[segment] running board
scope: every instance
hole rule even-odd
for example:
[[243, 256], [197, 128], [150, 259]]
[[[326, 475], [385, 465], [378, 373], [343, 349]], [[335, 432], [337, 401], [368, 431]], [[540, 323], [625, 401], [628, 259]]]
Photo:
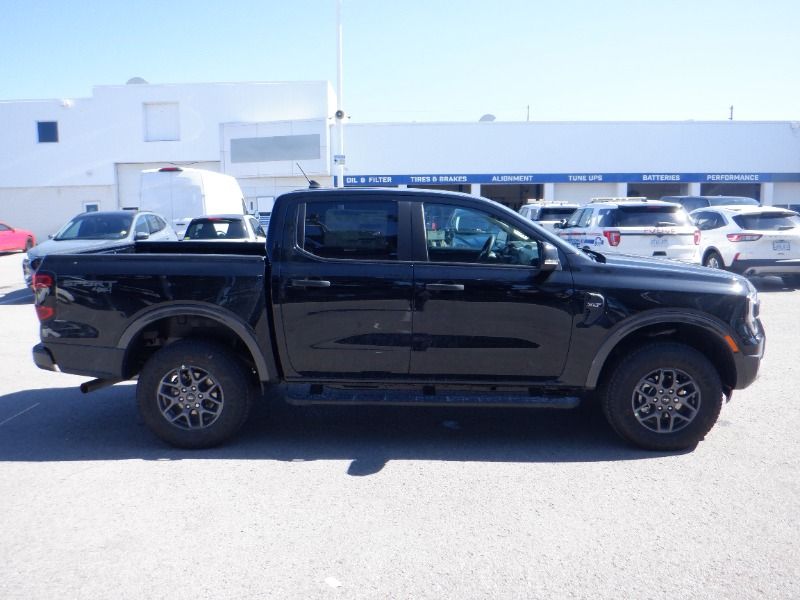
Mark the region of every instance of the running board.
[[286, 399], [289, 404], [298, 405], [326, 404], [339, 405], [448, 406], [473, 406], [518, 407], [569, 409], [578, 407], [581, 399], [575, 396], [544, 396], [531, 393], [527, 395], [520, 391], [503, 394], [496, 392], [482, 392], [446, 390], [430, 393], [427, 389], [423, 391], [413, 390], [389, 390], [373, 388], [333, 388], [319, 385], [297, 384], [290, 384], [287, 390]]

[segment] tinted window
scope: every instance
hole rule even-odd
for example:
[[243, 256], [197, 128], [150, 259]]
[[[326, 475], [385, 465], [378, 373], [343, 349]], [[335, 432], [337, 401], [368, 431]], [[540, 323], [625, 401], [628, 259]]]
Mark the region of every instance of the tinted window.
[[702, 230], [710, 230], [722, 227], [725, 223], [724, 218], [716, 212], [700, 212], [693, 215], [693, 219], [698, 228]]
[[0, 224], [0, 231], [6, 231], [10, 230], [10, 228], [3, 224]]
[[80, 215], [68, 222], [53, 238], [57, 240], [84, 239], [121, 239], [127, 237], [132, 224], [133, 216], [125, 214], [113, 214], [92, 213]]
[[388, 201], [315, 201], [306, 203], [304, 229], [301, 244], [304, 250], [320, 257], [329, 258], [371, 260], [397, 260], [397, 226], [398, 220], [397, 203]]
[[542, 208], [538, 220], [543, 221], [558, 221], [567, 218], [575, 212], [576, 208], [562, 207], [551, 207], [549, 208]]
[[744, 215], [738, 215], [731, 218], [741, 228], [747, 230], [786, 230], [793, 229], [800, 226], [800, 216], [790, 212], [784, 213], [759, 213]]
[[429, 260], [437, 262], [470, 263], [480, 263], [535, 266], [539, 263], [539, 244], [515, 226], [490, 213], [475, 209], [469, 209], [442, 204], [428, 204], [424, 205], [426, 228], [426, 237]]
[[646, 227], [669, 226], [680, 226], [691, 225], [688, 215], [684, 209], [678, 206], [644, 206], [621, 206], [605, 215], [597, 225], [604, 227]]
[[245, 231], [243, 222], [239, 219], [210, 218], [208, 219], [195, 219], [191, 222], [184, 235], [184, 239], [204, 240], [215, 239], [244, 239], [248, 236]]

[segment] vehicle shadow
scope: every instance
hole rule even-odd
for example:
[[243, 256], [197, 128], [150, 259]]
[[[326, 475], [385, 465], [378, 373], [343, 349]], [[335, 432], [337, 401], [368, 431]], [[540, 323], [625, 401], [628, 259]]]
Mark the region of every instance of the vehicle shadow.
[[76, 388], [28, 390], [0, 396], [0, 461], [39, 461], [229, 459], [290, 461], [349, 460], [348, 475], [363, 476], [379, 472], [390, 460], [509, 462], [553, 463], [634, 460], [677, 454], [648, 452], [628, 446], [613, 434], [598, 411], [586, 409], [574, 410], [401, 407], [339, 407], [329, 406], [295, 407], [278, 400], [258, 402], [242, 432], [225, 446], [208, 450], [190, 451], [175, 449], [156, 439], [139, 419], [135, 404], [135, 386], [124, 384], [83, 396]]
[[30, 288], [24, 287], [25, 288], [15, 290], [8, 292], [4, 292], [4, 288], [0, 288], [0, 305], [16, 305], [33, 304], [34, 300], [33, 292]]
[[762, 277], [753, 277], [750, 280], [756, 288], [759, 293], [774, 292], [791, 292], [795, 291], [796, 287], [786, 284], [780, 277], [772, 276], [766, 276]]

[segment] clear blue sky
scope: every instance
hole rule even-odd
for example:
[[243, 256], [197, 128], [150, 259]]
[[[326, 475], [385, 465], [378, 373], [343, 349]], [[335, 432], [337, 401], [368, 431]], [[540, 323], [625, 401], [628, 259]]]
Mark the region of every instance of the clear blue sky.
[[[525, 120], [529, 104], [531, 120], [646, 120], [725, 119], [732, 103], [736, 120], [799, 120], [800, 112], [800, 0], [556, 1], [516, 0], [343, 0], [345, 108], [354, 121], [472, 121], [489, 112], [501, 120]], [[177, 0], [103, 1], [3, 0], [0, 21], [0, 100], [88, 97], [94, 85], [120, 84], [136, 75], [152, 83], [321, 80], [335, 81], [335, 0], [231, 0], [213, 3]]]

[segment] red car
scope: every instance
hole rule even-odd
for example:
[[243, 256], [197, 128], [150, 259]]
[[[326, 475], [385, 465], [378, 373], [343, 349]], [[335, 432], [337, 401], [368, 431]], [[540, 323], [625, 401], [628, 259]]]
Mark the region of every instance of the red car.
[[21, 251], [26, 251], [35, 245], [35, 238], [33, 233], [29, 231], [12, 227], [0, 221], [0, 252]]

